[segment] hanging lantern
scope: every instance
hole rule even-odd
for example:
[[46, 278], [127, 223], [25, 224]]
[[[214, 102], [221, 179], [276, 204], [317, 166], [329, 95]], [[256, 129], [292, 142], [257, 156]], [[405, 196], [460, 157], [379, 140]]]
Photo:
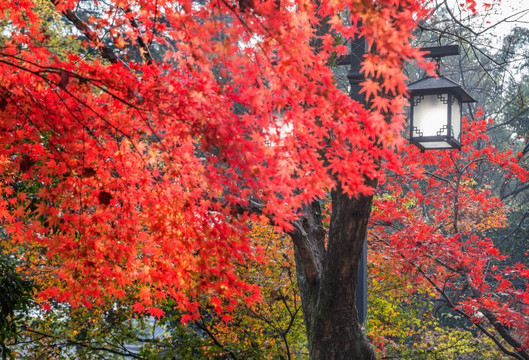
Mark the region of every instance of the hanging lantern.
[[410, 99], [410, 142], [423, 151], [430, 149], [461, 149], [462, 112], [462, 103], [476, 102], [461, 86], [453, 81], [442, 76], [434, 77], [428, 76], [420, 80], [409, 84], [408, 87]]

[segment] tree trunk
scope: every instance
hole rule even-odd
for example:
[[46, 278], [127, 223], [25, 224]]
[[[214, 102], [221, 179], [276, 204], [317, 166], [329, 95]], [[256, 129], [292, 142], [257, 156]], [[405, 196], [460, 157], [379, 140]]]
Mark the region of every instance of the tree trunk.
[[[290, 234], [294, 242], [299, 286], [301, 294], [310, 355], [310, 360], [329, 359], [376, 359], [375, 353], [364, 333], [359, 322], [355, 302], [355, 294], [359, 263], [363, 244], [366, 234], [367, 225], [371, 210], [372, 196], [350, 198], [339, 188], [332, 192], [332, 211], [330, 227], [326, 247], [324, 241], [325, 236], [319, 204], [314, 203], [304, 209], [306, 216], [296, 225], [296, 229]], [[368, 185], [375, 186], [377, 182], [373, 181]]]

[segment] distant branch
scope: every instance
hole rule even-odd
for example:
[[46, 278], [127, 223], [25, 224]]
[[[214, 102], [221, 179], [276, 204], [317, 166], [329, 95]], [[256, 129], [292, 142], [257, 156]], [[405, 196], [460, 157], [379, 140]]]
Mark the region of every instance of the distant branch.
[[[144, 359], [143, 357], [136, 354], [125, 349], [127, 351], [123, 352], [108, 348], [107, 347], [95, 346], [91, 343], [86, 343], [75, 341], [68, 339], [59, 339], [57, 340], [62, 341], [67, 345], [74, 345], [83, 347], [91, 350], [98, 351], [102, 351], [111, 353], [115, 355], [130, 357], [137, 359]], [[44, 333], [25, 327], [21, 330], [31, 333], [44, 337], [48, 338], [57, 339], [57, 337], [53, 335]]]
[[453, 183], [448, 179], [442, 177], [434, 173], [428, 171], [424, 171], [423, 173], [438, 180], [445, 182], [450, 185], [450, 187], [454, 188], [455, 186], [455, 184]]

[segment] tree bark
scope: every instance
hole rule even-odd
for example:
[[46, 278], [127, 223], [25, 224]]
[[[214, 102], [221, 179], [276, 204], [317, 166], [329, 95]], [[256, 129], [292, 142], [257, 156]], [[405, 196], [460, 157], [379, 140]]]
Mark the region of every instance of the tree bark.
[[[376, 355], [359, 322], [355, 302], [355, 294], [359, 263], [372, 203], [372, 196], [363, 196], [351, 199], [339, 186], [332, 194], [332, 213], [326, 248], [322, 246], [324, 237], [320, 207], [316, 204], [305, 208], [302, 231], [298, 227], [290, 234], [294, 242], [299, 285], [301, 294], [310, 355], [310, 360], [330, 359], [353, 359], [366, 360], [376, 359]], [[375, 186], [377, 181], [371, 181], [368, 185]]]

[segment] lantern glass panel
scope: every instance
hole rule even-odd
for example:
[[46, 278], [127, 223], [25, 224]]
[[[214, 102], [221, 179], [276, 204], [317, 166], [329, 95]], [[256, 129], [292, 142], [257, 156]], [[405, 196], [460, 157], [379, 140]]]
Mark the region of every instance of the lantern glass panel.
[[451, 148], [452, 146], [448, 143], [444, 141], [438, 141], [434, 142], [428, 141], [424, 141], [426, 142], [420, 142], [421, 145], [426, 149], [442, 149]]
[[447, 136], [447, 130], [448, 100], [448, 94], [433, 95], [426, 95], [414, 96], [413, 101], [413, 137], [434, 136]]
[[458, 99], [453, 96], [452, 95], [451, 117], [452, 126], [453, 132], [452, 136], [457, 140], [460, 140], [461, 126], [461, 103]]

